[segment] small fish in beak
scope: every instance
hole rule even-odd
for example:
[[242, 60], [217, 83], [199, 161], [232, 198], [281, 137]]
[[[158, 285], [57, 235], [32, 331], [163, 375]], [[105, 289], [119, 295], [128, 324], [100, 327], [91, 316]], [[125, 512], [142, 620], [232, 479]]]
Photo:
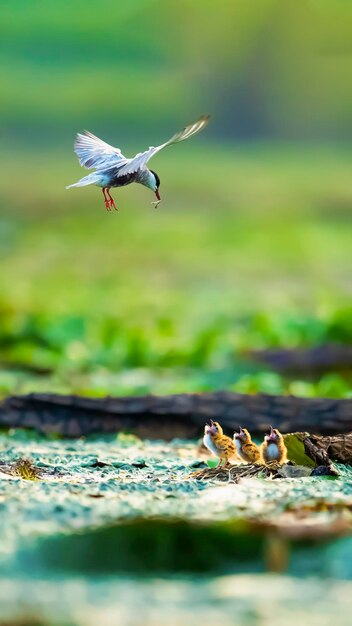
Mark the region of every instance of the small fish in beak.
[[153, 204], [156, 209], [161, 201], [160, 192], [159, 194], [158, 188], [155, 192], [155, 195], [157, 199], [156, 201], [152, 201], [151, 204]]

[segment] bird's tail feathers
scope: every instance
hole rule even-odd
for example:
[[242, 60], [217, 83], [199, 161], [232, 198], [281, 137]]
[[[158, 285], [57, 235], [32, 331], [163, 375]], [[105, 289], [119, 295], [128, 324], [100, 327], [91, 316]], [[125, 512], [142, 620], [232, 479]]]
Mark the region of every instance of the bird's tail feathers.
[[95, 172], [90, 174], [76, 182], [76, 183], [66, 186], [66, 190], [67, 189], [74, 187], [80, 187], [99, 183], [100, 181], [100, 177], [99, 173]]

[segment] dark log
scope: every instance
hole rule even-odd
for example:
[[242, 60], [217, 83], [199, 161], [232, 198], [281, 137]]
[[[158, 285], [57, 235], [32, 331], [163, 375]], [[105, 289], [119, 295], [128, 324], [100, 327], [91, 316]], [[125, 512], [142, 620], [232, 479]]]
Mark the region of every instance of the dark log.
[[274, 349], [252, 350], [247, 353], [248, 357], [257, 362], [264, 364], [281, 373], [301, 374], [307, 376], [321, 374], [325, 372], [346, 371], [352, 370], [352, 346], [340, 344], [327, 344], [311, 348], [281, 349]]
[[239, 425], [245, 426], [254, 434], [263, 434], [270, 424], [284, 432], [305, 431], [320, 434], [344, 433], [352, 430], [352, 399], [341, 400], [322, 398], [300, 398], [291, 396], [257, 395], [238, 394], [229, 392], [212, 393], [159, 396], [89, 398], [85, 397], [35, 393], [27, 395], [9, 397], [0, 404], [0, 426], [13, 427], [33, 428], [42, 433], [57, 433], [67, 437], [77, 437], [94, 433], [110, 433], [126, 430], [134, 432], [140, 436], [158, 438], [169, 440], [174, 437], [198, 437], [202, 434], [205, 422], [210, 418], [219, 419], [227, 433], [231, 434]]

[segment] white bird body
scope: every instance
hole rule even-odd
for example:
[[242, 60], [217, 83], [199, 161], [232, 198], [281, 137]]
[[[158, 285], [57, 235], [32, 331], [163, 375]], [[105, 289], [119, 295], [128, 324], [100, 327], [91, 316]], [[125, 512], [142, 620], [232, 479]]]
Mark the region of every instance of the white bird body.
[[269, 443], [267, 446], [267, 448], [266, 453], [269, 460], [277, 460], [279, 457], [279, 452], [278, 445], [275, 443]]
[[278, 429], [274, 429], [271, 425], [270, 429], [270, 433], [265, 435], [264, 440], [261, 447], [262, 456], [265, 462], [277, 461], [280, 465], [286, 463], [288, 459], [287, 454], [287, 449], [284, 440], [283, 436]]
[[216, 456], [218, 456], [218, 450], [214, 443], [210, 434], [208, 433], [204, 435], [203, 440], [205, 447], [207, 447], [210, 452]]
[[238, 453], [240, 454], [242, 449], [242, 443], [240, 439], [234, 437], [233, 440], [234, 442]]

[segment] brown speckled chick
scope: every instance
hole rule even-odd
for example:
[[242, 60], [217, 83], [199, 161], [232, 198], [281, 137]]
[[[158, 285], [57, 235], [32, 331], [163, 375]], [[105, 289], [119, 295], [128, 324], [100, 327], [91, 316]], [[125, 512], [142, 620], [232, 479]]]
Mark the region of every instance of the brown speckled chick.
[[239, 457], [244, 461], [251, 463], [262, 463], [262, 457], [260, 448], [253, 442], [249, 433], [247, 429], [240, 428], [239, 432], [235, 432], [233, 438]]
[[264, 462], [267, 463], [271, 461], [275, 461], [279, 463], [279, 464], [283, 464], [287, 462], [287, 449], [285, 445], [283, 436], [278, 429], [274, 429], [270, 426], [271, 430], [270, 433], [265, 435], [264, 440], [261, 446], [261, 450]]
[[219, 457], [219, 461], [218, 466], [221, 466], [223, 460], [225, 465], [228, 463], [229, 459], [236, 457], [236, 448], [231, 438], [223, 434], [223, 430], [219, 423], [210, 419], [211, 425], [206, 424], [204, 431], [203, 443], [215, 456]]

